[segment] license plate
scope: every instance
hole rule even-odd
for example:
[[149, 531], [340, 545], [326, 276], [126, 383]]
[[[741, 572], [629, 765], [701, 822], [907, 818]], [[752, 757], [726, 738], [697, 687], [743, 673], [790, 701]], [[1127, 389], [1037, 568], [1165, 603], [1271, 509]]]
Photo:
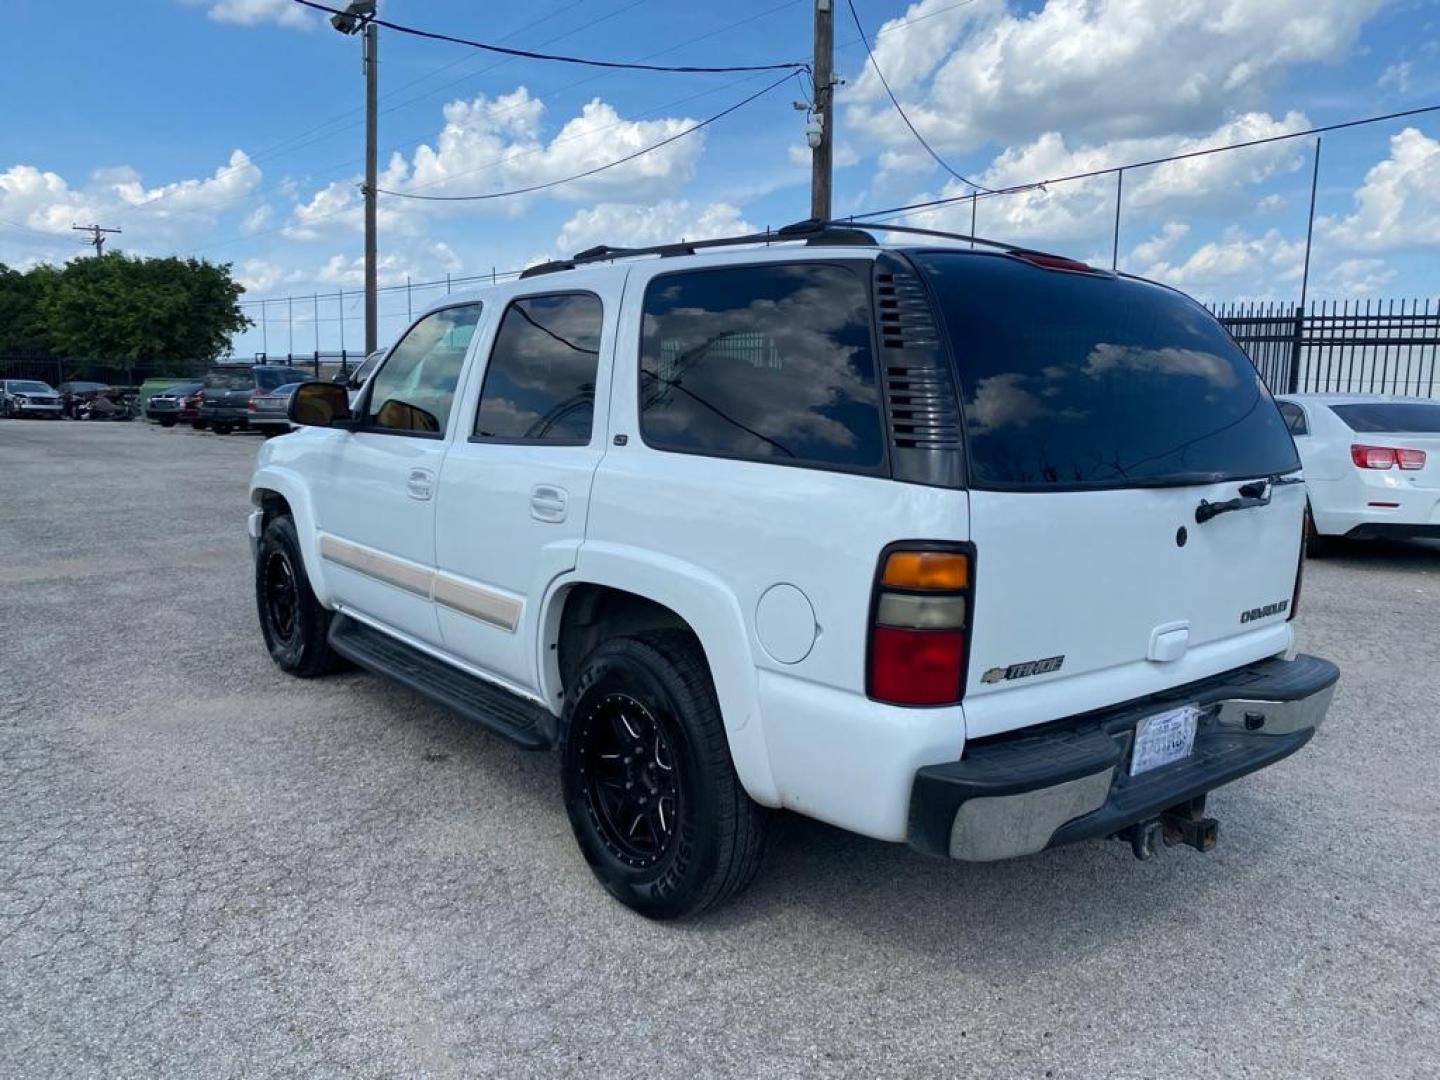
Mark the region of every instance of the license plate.
[[1193, 750], [1200, 710], [1198, 706], [1191, 704], [1145, 718], [1137, 725], [1130, 770], [1131, 777], [1188, 757]]

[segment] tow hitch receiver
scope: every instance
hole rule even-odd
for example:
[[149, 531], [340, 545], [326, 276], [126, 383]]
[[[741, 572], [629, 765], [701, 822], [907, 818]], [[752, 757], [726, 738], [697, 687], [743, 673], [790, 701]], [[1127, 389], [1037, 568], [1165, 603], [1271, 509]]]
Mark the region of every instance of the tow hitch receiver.
[[1218, 823], [1216, 819], [1203, 816], [1205, 797], [1167, 809], [1159, 817], [1136, 823], [1118, 834], [1116, 838], [1128, 841], [1136, 858], [1142, 860], [1154, 858], [1162, 844], [1167, 847], [1184, 844], [1202, 852], [1208, 852], [1214, 848], [1218, 840]]

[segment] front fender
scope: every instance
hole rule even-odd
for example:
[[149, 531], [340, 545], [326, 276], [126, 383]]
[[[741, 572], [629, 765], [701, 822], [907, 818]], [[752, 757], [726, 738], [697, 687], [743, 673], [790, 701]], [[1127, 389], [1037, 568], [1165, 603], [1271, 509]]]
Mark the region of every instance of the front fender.
[[257, 508], [262, 504], [264, 492], [273, 492], [281, 496], [289, 506], [299, 539], [306, 572], [316, 596], [323, 605], [331, 607], [331, 594], [319, 553], [318, 528], [313, 502], [303, 478], [291, 468], [273, 462], [259, 465], [252, 476], [250, 484], [250, 500]]
[[[765, 806], [780, 806], [780, 797], [770, 764], [758, 698], [756, 669], [749, 651], [748, 633], [738, 598], [717, 576], [701, 567], [650, 550], [626, 545], [587, 542], [581, 547], [574, 571], [554, 580], [543, 598], [539, 624], [543, 629], [541, 644], [557, 639], [564, 591], [575, 585], [590, 584], [624, 590], [664, 606], [679, 615], [697, 635], [713, 678], [736, 773], [749, 796]], [[542, 654], [540, 665], [542, 695], [547, 701], [559, 698], [558, 674]]]

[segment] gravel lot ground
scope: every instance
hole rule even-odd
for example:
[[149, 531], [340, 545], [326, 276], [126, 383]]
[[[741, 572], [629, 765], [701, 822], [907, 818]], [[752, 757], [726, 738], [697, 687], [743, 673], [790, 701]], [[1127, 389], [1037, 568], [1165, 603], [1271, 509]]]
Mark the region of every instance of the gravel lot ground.
[[1209, 857], [1178, 849], [1144, 864], [1115, 842], [1089, 843], [1002, 865], [951, 865], [793, 817], [781, 818], [761, 880], [736, 905], [699, 923], [652, 926], [609, 900], [593, 882], [568, 832], [552, 757], [523, 752], [410, 693], [358, 672], [302, 684], [271, 667], [255, 625], [244, 524], [246, 479], [257, 441], [142, 425], [0, 422], [0, 1075], [18, 1077], [957, 1075], [989, 1077], [1434, 1076], [1440, 1053], [1440, 630], [1440, 546], [1357, 546], [1309, 565], [1301, 626], [1303, 647], [1340, 662], [1344, 675], [1328, 725], [1301, 755], [1211, 796], [1223, 841]]

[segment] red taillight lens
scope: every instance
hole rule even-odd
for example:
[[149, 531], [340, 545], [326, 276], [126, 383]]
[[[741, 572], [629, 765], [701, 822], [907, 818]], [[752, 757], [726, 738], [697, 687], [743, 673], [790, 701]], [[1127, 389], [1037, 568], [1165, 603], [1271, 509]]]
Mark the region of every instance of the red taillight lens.
[[1363, 469], [1386, 470], [1394, 466], [1396, 462], [1395, 452], [1392, 448], [1353, 444], [1351, 448], [1352, 461], [1358, 467]]
[[898, 547], [882, 555], [873, 598], [867, 690], [872, 699], [900, 705], [931, 706], [957, 703], [963, 696], [967, 655], [970, 590], [973, 583], [973, 557], [968, 550], [932, 542]]
[[895, 703], [913, 705], [938, 705], [952, 703], [959, 699], [965, 639], [962, 631], [927, 631], [909, 630], [880, 626], [873, 629], [870, 688], [871, 697]]
[[1351, 448], [1352, 460], [1356, 466], [1363, 469], [1384, 470], [1397, 466], [1404, 470], [1419, 470], [1424, 467], [1426, 459], [1425, 452], [1420, 450], [1353, 444]]

